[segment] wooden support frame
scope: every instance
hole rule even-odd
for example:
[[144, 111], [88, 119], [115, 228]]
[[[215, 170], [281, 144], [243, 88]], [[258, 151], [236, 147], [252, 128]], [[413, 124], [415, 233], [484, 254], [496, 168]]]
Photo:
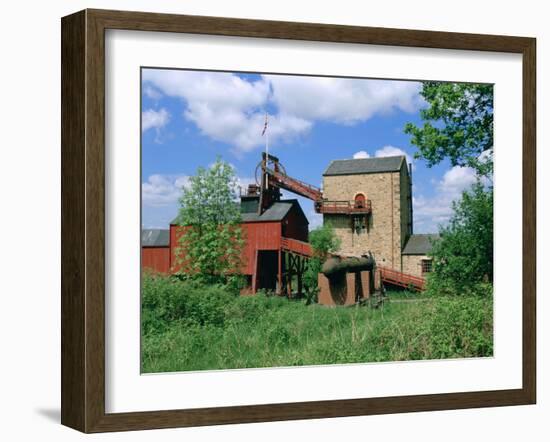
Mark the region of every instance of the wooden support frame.
[[283, 263], [282, 256], [283, 252], [280, 248], [278, 251], [278, 265], [277, 286], [277, 293], [278, 295], [282, 294], [283, 290]]
[[285, 261], [287, 264], [285, 268], [285, 282], [286, 294], [290, 299], [292, 296], [292, 280], [293, 276], [296, 276], [297, 282], [297, 292], [298, 296], [303, 295], [303, 275], [305, 270], [306, 264], [306, 257], [290, 252], [285, 252], [286, 257]]

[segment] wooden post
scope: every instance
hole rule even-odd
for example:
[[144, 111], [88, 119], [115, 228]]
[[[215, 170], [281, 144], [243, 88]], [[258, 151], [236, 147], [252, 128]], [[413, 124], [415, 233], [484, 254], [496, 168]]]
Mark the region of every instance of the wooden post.
[[319, 291], [318, 300], [319, 304], [324, 305], [329, 305], [334, 306], [335, 304], [334, 300], [332, 296], [330, 284], [329, 280], [323, 273], [318, 273], [318, 281]]
[[278, 281], [276, 293], [279, 295], [282, 293], [282, 251], [279, 247], [278, 254]]
[[292, 294], [292, 278], [294, 262], [293, 255], [289, 253], [288, 255], [287, 253], [288, 259], [288, 268], [287, 273], [288, 277], [287, 282], [287, 294], [288, 298], [291, 298]]
[[346, 273], [345, 277], [346, 281], [346, 297], [343, 305], [351, 305], [355, 304], [356, 300], [356, 273]]
[[363, 299], [369, 298], [371, 295], [371, 288], [372, 284], [371, 279], [372, 281], [371, 272], [369, 271], [361, 271], [360, 274], [362, 293], [360, 294], [360, 298]]
[[298, 257], [298, 263], [297, 282], [298, 286], [297, 287], [298, 294], [301, 295], [302, 293], [302, 285], [303, 267], [302, 263], [303, 265], [304, 258], [302, 257]]
[[252, 280], [252, 293], [256, 295], [257, 287], [257, 279], [258, 259], [258, 251], [256, 248], [255, 253]]

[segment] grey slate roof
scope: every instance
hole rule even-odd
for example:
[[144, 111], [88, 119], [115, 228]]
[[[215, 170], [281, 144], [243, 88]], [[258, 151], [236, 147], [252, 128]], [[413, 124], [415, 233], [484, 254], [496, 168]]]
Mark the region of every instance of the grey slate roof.
[[169, 246], [169, 230], [165, 229], [142, 229], [142, 235], [141, 237], [142, 247], [153, 246], [159, 247], [164, 246]]
[[[253, 206], [248, 206], [249, 203], [255, 204], [257, 209], [258, 202], [245, 202], [245, 208], [246, 212], [241, 212], [242, 222], [282, 221], [294, 205], [296, 206], [306, 220], [307, 219], [297, 199], [290, 199], [288, 200], [283, 200], [276, 202], [260, 216], [257, 213], [256, 208], [253, 212], [249, 212], [249, 210], [253, 209]], [[169, 224], [174, 225], [178, 225], [178, 219], [177, 217]], [[243, 208], [241, 204], [241, 211]]]
[[400, 170], [402, 162], [405, 160], [405, 156], [393, 156], [389, 157], [364, 158], [358, 159], [333, 160], [325, 171], [323, 176], [346, 175], [372, 173], [391, 172], [395, 172]]
[[282, 221], [294, 205], [304, 214], [296, 198], [291, 200], [283, 200], [273, 203], [271, 207], [266, 210], [261, 216], [256, 213], [242, 213], [242, 218], [243, 222], [250, 222], [273, 221]]
[[425, 255], [432, 250], [432, 241], [435, 241], [439, 239], [439, 234], [414, 234], [411, 235], [404, 248], [401, 255]]

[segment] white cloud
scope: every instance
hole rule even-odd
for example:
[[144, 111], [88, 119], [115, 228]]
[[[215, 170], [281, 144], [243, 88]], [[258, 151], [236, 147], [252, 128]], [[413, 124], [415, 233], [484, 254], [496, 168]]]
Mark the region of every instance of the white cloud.
[[[414, 165], [412, 157], [404, 150], [395, 146], [387, 145], [375, 151], [374, 156], [377, 157], [403, 156], [407, 157], [406, 158], [407, 164], [413, 164], [413, 168], [414, 170]], [[371, 156], [366, 150], [362, 150], [357, 152], [353, 156], [353, 158], [356, 159], [370, 158]]]
[[[147, 181], [142, 183], [142, 201], [144, 206], [153, 207], [159, 207], [174, 206], [174, 215], [177, 213], [177, 204], [182, 192], [182, 188], [190, 185], [189, 176], [185, 175], [175, 175], [153, 174], [148, 177]], [[241, 189], [245, 192], [249, 184], [255, 183], [255, 179], [248, 177], [237, 177], [234, 191], [239, 196]]]
[[415, 232], [424, 233], [428, 233], [437, 232], [439, 224], [446, 224], [449, 220], [453, 212], [452, 207], [452, 202], [460, 198], [463, 191], [469, 188], [475, 183], [476, 179], [475, 171], [468, 167], [456, 166], [446, 171], [441, 180], [435, 183], [437, 192], [435, 196], [428, 198], [421, 195], [413, 198], [414, 228]]
[[175, 204], [180, 196], [182, 188], [189, 184], [189, 177], [185, 175], [169, 175], [155, 174], [148, 177], [147, 181], [142, 183], [142, 199], [143, 205], [153, 207], [161, 207]]
[[413, 161], [411, 156], [406, 152], [402, 149], [394, 146], [388, 145], [378, 149], [375, 153], [375, 157], [379, 157], [400, 156], [406, 156], [406, 160], [408, 164], [412, 163]]
[[395, 81], [292, 76], [268, 75], [263, 77], [270, 82], [273, 93], [272, 99], [280, 111], [307, 120], [323, 120], [347, 124], [352, 124], [367, 120], [377, 114], [386, 114], [394, 110], [401, 110], [407, 112], [413, 112], [423, 104], [419, 95], [421, 84], [416, 82]]
[[[203, 134], [214, 140], [234, 145], [237, 151], [246, 152], [264, 144], [264, 140], [261, 135], [265, 117], [264, 110], [269, 100], [270, 84], [263, 79], [252, 82], [246, 81], [234, 74], [205, 72], [148, 70], [143, 75], [144, 80], [153, 84], [165, 94], [181, 98], [185, 103], [184, 117], [195, 124]], [[269, 134], [270, 142], [281, 140], [291, 140], [296, 136], [306, 132], [311, 128], [311, 123], [295, 116], [281, 113], [269, 118]]]
[[165, 109], [163, 108], [157, 111], [153, 109], [149, 109], [142, 112], [142, 131], [144, 132], [152, 128], [159, 129], [165, 126], [169, 122], [170, 118], [170, 113]]
[[232, 73], [205, 72], [166, 70], [144, 70], [143, 77], [146, 93], [161, 92], [166, 95], [181, 98], [186, 104], [183, 114], [188, 121], [193, 122], [202, 133], [214, 140], [232, 145], [236, 154], [247, 152], [264, 145], [265, 141], [261, 136], [264, 120], [264, 108], [274, 106], [276, 111], [269, 119], [268, 135], [271, 144], [286, 143], [308, 133], [316, 121], [328, 121], [341, 124], [354, 124], [368, 119], [377, 114], [383, 114], [396, 110], [412, 112], [423, 104], [419, 95], [420, 83], [411, 82], [266, 75], [254, 81], [247, 81]]
[[447, 195], [440, 195], [430, 198], [422, 196], [413, 197], [414, 233], [437, 233], [439, 225], [447, 223], [452, 213], [451, 203], [452, 199]]
[[364, 150], [356, 152], [353, 156], [354, 159], [359, 159], [368, 158], [371, 156], [365, 151]]
[[478, 160], [483, 163], [487, 162], [488, 161], [493, 160], [493, 149], [491, 148], [484, 151], [478, 156]]
[[143, 89], [143, 91], [144, 95], [151, 99], [156, 101], [162, 98], [162, 94], [160, 92], [149, 85], [145, 85]]
[[440, 190], [445, 193], [459, 196], [463, 190], [475, 183], [476, 179], [475, 171], [472, 168], [456, 166], [445, 172], [445, 173], [439, 185]]
[[323, 225], [323, 215], [318, 213], [316, 213], [313, 209], [308, 212], [307, 217], [309, 222], [309, 226], [308, 226], [310, 231], [314, 229]]

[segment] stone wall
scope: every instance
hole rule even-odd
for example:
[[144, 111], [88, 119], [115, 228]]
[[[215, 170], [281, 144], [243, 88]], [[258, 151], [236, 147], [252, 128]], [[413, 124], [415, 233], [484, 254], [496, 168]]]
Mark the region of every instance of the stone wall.
[[[401, 250], [407, 238], [410, 210], [408, 205], [409, 185], [405, 161], [400, 172], [392, 172], [323, 177], [323, 191], [326, 199], [336, 201], [348, 201], [353, 202], [357, 193], [362, 193], [371, 201], [372, 213], [368, 218], [368, 228], [361, 232], [352, 231], [349, 216], [341, 215], [324, 215], [324, 222], [333, 226], [336, 234], [341, 239], [341, 247], [339, 251], [342, 255], [359, 256], [371, 251], [379, 265], [384, 265], [401, 271]], [[403, 175], [407, 181], [403, 182]]]
[[400, 207], [402, 211], [401, 216], [401, 250], [404, 247], [408, 239], [412, 233], [412, 213], [411, 206], [412, 202], [411, 187], [411, 179], [408, 170], [407, 164], [405, 163], [400, 172]]
[[427, 256], [423, 255], [402, 255], [402, 272], [416, 276], [423, 277], [422, 268], [421, 264], [423, 259], [431, 259]]

